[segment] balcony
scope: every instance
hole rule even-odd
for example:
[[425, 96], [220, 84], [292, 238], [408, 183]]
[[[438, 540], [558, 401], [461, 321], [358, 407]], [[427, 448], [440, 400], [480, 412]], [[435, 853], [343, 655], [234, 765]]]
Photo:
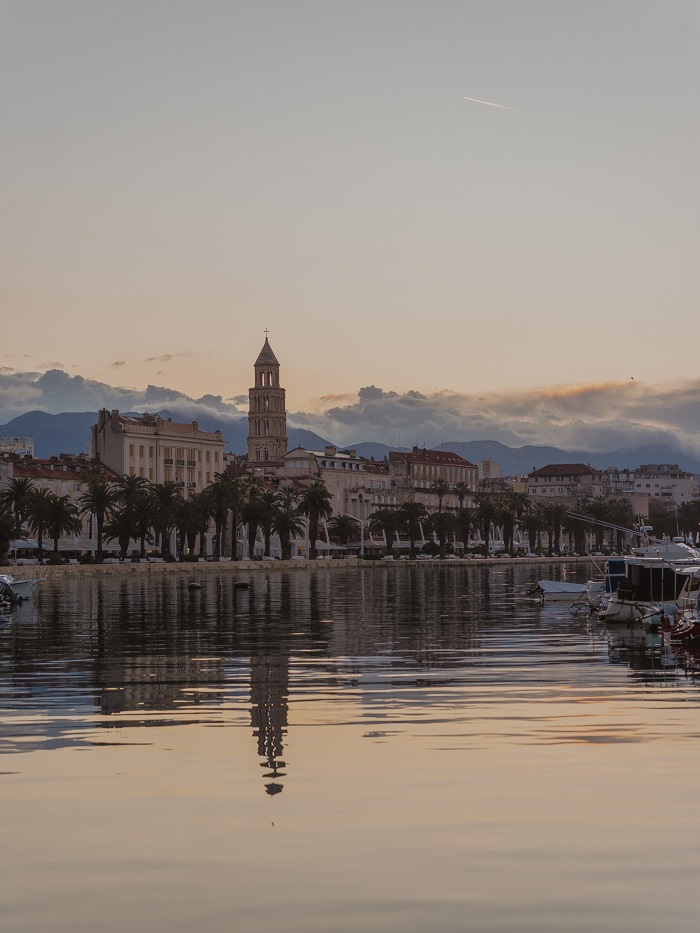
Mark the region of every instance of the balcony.
[[196, 461], [194, 460], [187, 460], [187, 465], [189, 468], [193, 468], [196, 467]]
[[177, 459], [176, 461], [176, 465], [179, 466], [184, 466], [185, 464], [185, 460], [183, 459]]
[[164, 465], [168, 465], [172, 466], [173, 464], [173, 459], [171, 458], [165, 458], [163, 462], [164, 462]]

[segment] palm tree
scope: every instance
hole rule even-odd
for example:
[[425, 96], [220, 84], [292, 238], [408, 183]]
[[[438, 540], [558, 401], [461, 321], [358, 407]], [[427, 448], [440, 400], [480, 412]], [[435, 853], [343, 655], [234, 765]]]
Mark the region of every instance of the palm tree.
[[491, 527], [498, 515], [498, 503], [495, 497], [489, 493], [479, 492], [476, 496], [477, 503], [476, 510], [477, 523], [481, 531], [483, 540], [485, 545], [485, 552], [488, 557], [490, 544]]
[[416, 553], [415, 542], [420, 533], [421, 523], [426, 521], [428, 514], [426, 508], [422, 503], [414, 501], [407, 501], [399, 508], [398, 513], [400, 515], [402, 526], [406, 529], [409, 539], [410, 555], [411, 559], [415, 559]]
[[78, 507], [73, 503], [67, 495], [59, 496], [51, 493], [45, 505], [45, 525], [46, 531], [51, 537], [53, 541], [53, 555], [56, 560], [59, 554], [59, 540], [63, 535], [74, 534], [79, 534], [82, 528]]
[[460, 507], [457, 513], [457, 519], [459, 526], [463, 544], [463, 553], [465, 557], [467, 553], [470, 537], [471, 529], [476, 519], [476, 510], [472, 507]]
[[[609, 502], [604, 496], [597, 496], [588, 501], [585, 514], [589, 515], [596, 522], [607, 522], [609, 519]], [[604, 547], [605, 528], [598, 523], [595, 527], [596, 551], [602, 551]]]
[[442, 478], [438, 478], [431, 483], [431, 490], [438, 496], [438, 512], [442, 513], [442, 506], [444, 497], [451, 491], [451, 487], [448, 481]]
[[9, 509], [15, 517], [20, 528], [27, 516], [30, 504], [30, 497], [36, 490], [33, 480], [27, 477], [12, 477], [8, 482], [0, 494], [0, 505]]
[[[438, 496], [438, 515], [442, 516], [442, 507], [444, 496], [448, 494], [451, 488], [449, 483], [445, 479], [439, 478], [432, 482], [431, 489]], [[434, 525], [439, 538], [439, 554], [440, 558], [444, 558], [445, 554], [445, 539], [447, 523], [438, 520]]]
[[8, 505], [0, 501], [0, 565], [5, 567], [9, 562], [9, 553], [12, 540], [21, 535], [21, 525], [14, 510]]
[[34, 490], [30, 495], [26, 514], [29, 527], [33, 534], [37, 535], [38, 555], [39, 563], [43, 562], [43, 538], [44, 534], [47, 530], [47, 512], [50, 499], [53, 494], [46, 488], [40, 488]]
[[545, 528], [548, 535], [548, 551], [550, 555], [560, 552], [560, 542], [561, 528], [567, 517], [567, 508], [560, 502], [552, 501], [542, 505], [541, 512]]
[[131, 476], [124, 474], [117, 479], [114, 485], [115, 500], [119, 503], [126, 504], [136, 495], [145, 491], [150, 487], [150, 483], [146, 478], [139, 476]]
[[513, 554], [513, 541], [515, 525], [520, 520], [530, 504], [529, 496], [525, 493], [512, 491], [500, 494], [496, 498], [496, 521], [500, 523], [503, 530], [503, 537], [504, 549], [509, 553]]
[[240, 477], [232, 476], [228, 476], [228, 503], [231, 514], [231, 560], [234, 561], [238, 560], [237, 547], [237, 529], [240, 523], [240, 518], [241, 512], [253, 487], [248, 483], [243, 482]]
[[165, 558], [169, 553], [170, 535], [176, 524], [176, 517], [182, 498], [178, 484], [172, 481], [153, 484], [150, 491], [150, 512], [153, 526], [160, 539], [161, 557]]
[[105, 541], [111, 541], [116, 540], [119, 546], [121, 559], [125, 560], [128, 554], [129, 544], [132, 539], [138, 537], [133, 514], [130, 509], [124, 507], [113, 510], [109, 515], [105, 523], [103, 531]]
[[208, 523], [208, 517], [205, 512], [203, 513], [201, 500], [196, 494], [187, 499], [179, 498], [174, 507], [174, 526], [177, 530], [177, 555], [181, 560], [185, 555], [192, 556], [195, 552], [197, 535], [202, 533], [202, 525], [204, 521], [204, 534]]
[[447, 537], [455, 532], [457, 525], [457, 521], [453, 514], [446, 512], [442, 513], [438, 512], [432, 515], [430, 519], [431, 528], [438, 536], [439, 543], [440, 547], [439, 552], [439, 557], [444, 559], [445, 553], [445, 545]]
[[690, 534], [694, 540], [697, 533], [700, 522], [700, 501], [694, 500], [695, 501], [685, 502], [678, 506], [676, 516], [679, 530], [686, 534]]
[[[196, 534], [199, 535], [199, 557], [205, 557], [206, 553], [206, 537], [209, 527], [210, 512], [209, 509], [209, 502], [206, 489], [204, 489], [190, 497], [187, 501], [192, 503], [193, 521], [196, 525]], [[190, 544], [190, 549], [194, 550], [194, 544]]]
[[328, 529], [335, 538], [343, 545], [347, 545], [350, 539], [357, 536], [359, 525], [358, 521], [353, 516], [346, 514], [342, 514], [331, 517], [327, 524]]
[[264, 545], [264, 556], [270, 558], [272, 526], [275, 509], [277, 505], [277, 493], [270, 491], [265, 491], [259, 497], [261, 504], [259, 526], [263, 533]]
[[114, 488], [105, 479], [102, 473], [89, 480], [85, 491], [80, 498], [81, 514], [91, 514], [95, 516], [97, 539], [97, 547], [96, 558], [100, 563], [103, 559], [103, 531], [105, 521], [110, 510], [116, 501]]
[[454, 485], [454, 491], [457, 496], [458, 504], [457, 519], [463, 544], [463, 555], [466, 557], [471, 529], [474, 519], [474, 510], [470, 507], [465, 508], [464, 503], [467, 497], [473, 497], [473, 492], [468, 483], [461, 481]]
[[535, 507], [521, 517], [519, 524], [520, 528], [528, 534], [529, 549], [532, 554], [537, 553], [539, 549], [539, 533], [544, 530], [544, 522], [541, 507]]
[[624, 541], [625, 533], [623, 529], [631, 529], [634, 522], [634, 514], [630, 500], [624, 497], [614, 497], [609, 500], [609, 509], [608, 513], [610, 522], [618, 526], [618, 529], [613, 533], [617, 538], [617, 545], [616, 549], [619, 554], [624, 550]]
[[392, 555], [395, 534], [402, 526], [400, 513], [397, 509], [383, 508], [372, 513], [368, 518], [369, 529], [372, 534], [384, 534], [386, 545], [386, 551], [387, 555]]
[[458, 499], [459, 509], [463, 509], [465, 500], [468, 496], [472, 496], [473, 492], [467, 482], [459, 481], [454, 486], [454, 491]]
[[329, 518], [332, 514], [332, 496], [322, 481], [315, 481], [301, 493], [298, 503], [298, 511], [307, 517], [309, 524], [309, 560], [317, 560], [317, 539], [320, 520]]
[[231, 560], [237, 560], [237, 539], [236, 534], [240, 519], [240, 511], [247, 498], [247, 490], [240, 477], [230, 474], [217, 472], [213, 481], [206, 489], [206, 496], [209, 504], [210, 514], [214, 521], [216, 538], [215, 555], [219, 559], [225, 552], [224, 543], [229, 512], [232, 516], [231, 545]]
[[213, 482], [206, 488], [205, 493], [210, 515], [214, 519], [215, 529], [215, 539], [214, 556], [219, 560], [223, 553], [223, 538], [229, 510], [229, 484], [230, 476], [217, 472]]
[[292, 486], [284, 486], [278, 491], [272, 521], [272, 530], [279, 536], [282, 560], [291, 560], [291, 538], [300, 537], [304, 532], [304, 523], [297, 510], [297, 494]]
[[259, 492], [259, 487], [253, 486], [250, 490], [248, 498], [241, 510], [241, 520], [242, 524], [247, 526], [248, 530], [248, 555], [251, 560], [256, 558], [254, 553], [258, 528], [262, 528], [267, 519], [267, 515], [268, 507], [264, 498], [264, 493]]

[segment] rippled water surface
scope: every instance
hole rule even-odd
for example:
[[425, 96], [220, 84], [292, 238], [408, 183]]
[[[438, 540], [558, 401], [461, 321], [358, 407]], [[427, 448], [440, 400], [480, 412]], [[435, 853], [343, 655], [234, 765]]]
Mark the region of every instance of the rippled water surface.
[[3, 804], [0, 903], [3, 930], [82, 933], [218, 931], [691, 931], [700, 927], [698, 786], [700, 721], [700, 683], [693, 655], [671, 652], [633, 630], [610, 633], [564, 606], [539, 608], [523, 597], [536, 576], [585, 580], [590, 568], [402, 565], [294, 572], [136, 575], [43, 583], [0, 631], [0, 790]]

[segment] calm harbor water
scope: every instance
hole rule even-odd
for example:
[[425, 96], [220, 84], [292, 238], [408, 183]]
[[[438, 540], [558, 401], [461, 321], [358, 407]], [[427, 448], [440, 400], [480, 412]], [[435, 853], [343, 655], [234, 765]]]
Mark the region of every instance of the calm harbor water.
[[700, 759], [700, 681], [694, 657], [642, 642], [638, 631], [609, 632], [565, 606], [539, 607], [523, 598], [529, 583], [540, 577], [586, 580], [589, 567], [509, 565], [394, 566], [333, 571], [250, 574], [250, 589], [234, 590], [232, 574], [128, 576], [45, 582], [0, 632], [0, 788], [3, 804], [0, 903], [1, 928], [14, 933], [236, 931], [619, 931], [696, 930], [700, 924], [700, 827], [695, 796]]

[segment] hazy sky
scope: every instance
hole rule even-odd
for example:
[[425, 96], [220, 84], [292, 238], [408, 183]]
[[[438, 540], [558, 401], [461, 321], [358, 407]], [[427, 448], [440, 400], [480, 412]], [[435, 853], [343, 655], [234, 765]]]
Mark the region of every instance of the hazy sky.
[[[454, 392], [464, 396], [541, 387], [694, 377], [691, 349], [699, 345], [700, 8], [695, 0], [401, 2], [236, 2], [3, 0], [0, 5], [2, 302], [4, 367], [22, 371], [60, 368], [117, 386], [167, 385], [197, 397], [210, 392], [230, 399], [247, 391], [265, 326], [281, 363], [289, 407], [302, 412], [353, 401], [360, 386], [378, 385], [389, 391]], [[466, 101], [463, 95], [503, 104], [512, 110]]]

